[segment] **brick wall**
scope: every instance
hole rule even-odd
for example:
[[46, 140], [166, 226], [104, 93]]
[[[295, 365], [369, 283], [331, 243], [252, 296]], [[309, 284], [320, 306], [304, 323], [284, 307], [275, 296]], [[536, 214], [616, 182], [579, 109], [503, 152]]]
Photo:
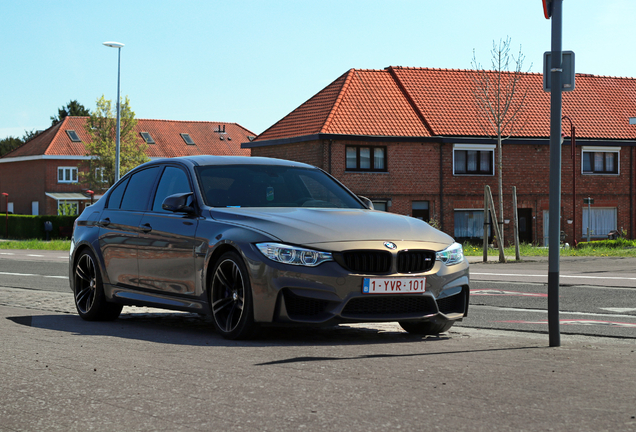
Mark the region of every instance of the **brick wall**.
[[[412, 201], [429, 201], [431, 218], [440, 218], [444, 232], [454, 235], [454, 209], [483, 209], [484, 186], [489, 184], [498, 210], [498, 179], [495, 165], [495, 176], [453, 175], [453, 144], [388, 142], [367, 142], [371, 146], [387, 146], [388, 173], [350, 172], [345, 169], [345, 149], [347, 145], [366, 145], [361, 141], [342, 141], [312, 142], [253, 148], [252, 156], [267, 156], [306, 162], [328, 170], [354, 192], [372, 199], [391, 200], [390, 212], [411, 215]], [[503, 142], [503, 181], [504, 219], [512, 219], [512, 188], [516, 185], [518, 209], [531, 209], [533, 241], [542, 244], [544, 211], [549, 210], [549, 145], [513, 144]], [[611, 207], [617, 209], [617, 228], [625, 230], [629, 238], [633, 238], [636, 201], [632, 195], [636, 193], [634, 167], [634, 150], [630, 147], [622, 147], [620, 154], [620, 175], [582, 175], [581, 170], [581, 147], [577, 145], [576, 162], [576, 240], [582, 241], [582, 224], [583, 198], [589, 196], [595, 199], [594, 207]], [[568, 242], [572, 242], [574, 226], [565, 222], [572, 217], [572, 161], [567, 141], [562, 148], [562, 228], [566, 233]], [[504, 226], [505, 240], [512, 240], [512, 223]], [[440, 171], [440, 150], [441, 154], [441, 176]]]
[[[72, 167], [80, 165], [81, 171], [81, 162], [74, 160], [37, 159], [33, 160], [5, 163], [0, 164], [0, 192], [9, 193], [9, 202], [14, 202], [14, 214], [32, 214], [32, 202], [38, 202], [40, 215], [49, 214], [53, 215], [57, 214], [57, 201], [45, 195], [46, 192], [72, 192], [79, 193], [85, 190], [81, 185], [74, 183], [57, 183], [57, 167], [62, 166]], [[0, 212], [4, 212], [6, 208], [5, 200], [0, 200]], [[84, 207], [84, 203], [80, 203], [80, 212]]]

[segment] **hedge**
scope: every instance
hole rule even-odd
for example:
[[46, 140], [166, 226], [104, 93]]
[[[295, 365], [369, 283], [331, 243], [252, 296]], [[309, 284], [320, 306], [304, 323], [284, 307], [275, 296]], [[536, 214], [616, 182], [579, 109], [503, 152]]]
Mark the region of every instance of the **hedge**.
[[38, 216], [26, 215], [18, 215], [8, 214], [8, 237], [7, 234], [7, 218], [5, 214], [0, 214], [0, 238], [19, 239], [46, 239], [45, 222], [50, 221], [52, 224], [52, 230], [49, 234], [49, 238], [54, 239], [59, 239], [70, 238], [74, 222], [77, 216], [52, 216], [42, 215]]

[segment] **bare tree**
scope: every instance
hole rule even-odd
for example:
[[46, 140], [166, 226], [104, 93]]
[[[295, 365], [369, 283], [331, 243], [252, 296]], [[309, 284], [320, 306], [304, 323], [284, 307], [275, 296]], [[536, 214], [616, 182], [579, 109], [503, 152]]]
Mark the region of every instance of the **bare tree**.
[[[516, 59], [510, 53], [510, 47], [511, 41], [509, 37], [504, 40], [500, 40], [498, 44], [494, 41], [491, 53], [491, 70], [485, 70], [477, 60], [474, 48], [471, 63], [476, 72], [473, 76], [473, 94], [475, 98], [480, 123], [487, 135], [497, 137], [497, 156], [496, 161], [498, 181], [499, 222], [503, 224], [503, 175], [502, 140], [509, 138], [513, 133], [521, 131], [525, 125], [519, 118], [524, 106], [527, 94], [527, 87], [523, 87], [521, 82], [525, 74], [522, 69], [525, 56], [521, 53], [521, 45]], [[498, 242], [504, 243], [503, 229], [501, 229]], [[514, 65], [514, 70], [510, 70], [511, 65]]]

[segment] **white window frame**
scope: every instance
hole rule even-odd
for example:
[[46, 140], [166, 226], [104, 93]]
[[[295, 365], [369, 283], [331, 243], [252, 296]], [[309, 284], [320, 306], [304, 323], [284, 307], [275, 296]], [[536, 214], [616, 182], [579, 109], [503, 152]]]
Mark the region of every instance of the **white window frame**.
[[[78, 183], [78, 167], [62, 166], [57, 167], [57, 183]], [[60, 180], [60, 171], [64, 172], [63, 173], [63, 178], [64, 179]], [[71, 179], [67, 181], [67, 177]], [[75, 178], [73, 181], [73, 177]]]
[[[616, 176], [620, 176], [620, 153], [621, 147], [613, 147], [591, 146], [583, 146], [581, 153], [581, 175], [593, 175]], [[610, 153], [616, 153], [617, 155], [616, 161], [617, 165], [617, 173], [605, 172], [590, 172], [584, 171], [584, 153], [597, 153], [595, 152]]]
[[[454, 144], [452, 157], [453, 163], [453, 176], [495, 176], [495, 152], [496, 144]], [[492, 152], [491, 163], [492, 174], [474, 173], [456, 173], [455, 152], [456, 150], [463, 151], [488, 151]]]
[[97, 167], [99, 168], [95, 168], [95, 179], [98, 181], [102, 183], [104, 183], [108, 180], [104, 179], [104, 172], [105, 168], [103, 167]]

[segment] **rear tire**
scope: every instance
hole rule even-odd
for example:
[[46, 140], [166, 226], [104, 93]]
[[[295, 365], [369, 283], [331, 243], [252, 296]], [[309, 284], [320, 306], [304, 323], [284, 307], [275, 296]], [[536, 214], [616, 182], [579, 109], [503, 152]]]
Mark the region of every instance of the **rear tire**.
[[227, 339], [236, 340], [252, 338], [257, 331], [257, 325], [254, 321], [252, 294], [248, 273], [241, 257], [236, 252], [227, 252], [221, 256], [213, 268], [212, 275], [209, 285], [210, 299], [210, 304], [212, 311], [213, 319], [217, 332]]
[[81, 318], [87, 321], [110, 321], [115, 319], [120, 315], [123, 305], [107, 302], [103, 289], [103, 285], [101, 276], [97, 261], [92, 251], [86, 249], [80, 253], [80, 255], [76, 262], [74, 270], [74, 298], [77, 311]]
[[403, 321], [399, 322], [400, 326], [406, 331], [412, 334], [423, 335], [436, 335], [447, 331], [451, 328], [455, 321], [443, 320], [445, 321], [423, 321], [419, 322], [407, 321]]

